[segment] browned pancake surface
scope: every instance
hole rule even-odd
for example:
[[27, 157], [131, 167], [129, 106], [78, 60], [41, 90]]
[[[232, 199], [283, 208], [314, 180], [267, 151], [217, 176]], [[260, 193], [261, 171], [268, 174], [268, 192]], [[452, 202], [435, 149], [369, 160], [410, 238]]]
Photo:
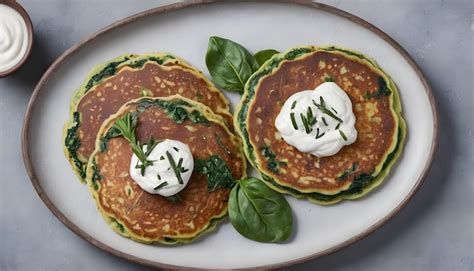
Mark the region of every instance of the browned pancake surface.
[[[225, 214], [230, 190], [222, 188], [209, 193], [207, 183], [207, 177], [200, 173], [193, 172], [187, 186], [178, 194], [183, 201], [175, 203], [161, 196], [149, 194], [141, 189], [131, 178], [129, 174], [129, 168], [132, 151], [127, 141], [122, 137], [109, 139], [106, 151], [97, 153], [95, 159], [101, 178], [98, 193], [98, 202], [103, 210], [109, 215], [116, 219], [135, 235], [151, 240], [161, 240], [165, 237], [172, 237], [192, 236], [206, 228], [211, 219]], [[145, 142], [152, 136], [156, 139], [171, 139], [178, 140], [188, 145], [195, 159], [205, 159], [212, 155], [217, 155], [223, 159], [230, 168], [235, 179], [241, 178], [245, 169], [242, 151], [238, 140], [230, 137], [228, 132], [219, 124], [211, 122], [208, 126], [193, 123], [187, 120], [179, 124], [170, 119], [165, 111], [158, 107], [152, 107], [139, 114], [139, 123], [136, 131], [139, 140]], [[123, 113], [135, 111], [136, 105], [131, 105]]]
[[[262, 79], [257, 87], [254, 100], [249, 109], [247, 127], [252, 145], [256, 147], [257, 161], [267, 169], [266, 174], [273, 177], [276, 181], [286, 186], [302, 191], [316, 192], [321, 191], [339, 191], [350, 184], [357, 173], [370, 173], [383, 161], [393, 142], [393, 136], [397, 129], [396, 120], [391, 111], [390, 96], [383, 96], [367, 98], [367, 94], [376, 93], [380, 86], [379, 81], [380, 75], [367, 65], [346, 57], [340, 54], [318, 51], [298, 60], [284, 61], [276, 72]], [[302, 153], [292, 146], [283, 141], [275, 127], [274, 122], [282, 107], [284, 102], [293, 94], [300, 91], [314, 89], [324, 82], [325, 78], [332, 78], [348, 95], [352, 101], [358, 135], [356, 142], [344, 148], [334, 156], [319, 158], [309, 154]], [[281, 166], [278, 172], [271, 171], [261, 150], [265, 146], [269, 146], [279, 160], [288, 163]], [[354, 163], [358, 165], [356, 171], [348, 177], [340, 178], [344, 171], [351, 169]]]
[[130, 100], [141, 97], [143, 91], [151, 91], [152, 95], [156, 97], [178, 94], [184, 97], [201, 102], [210, 107], [215, 113], [220, 114], [230, 123], [232, 123], [231, 116], [227, 113], [222, 113], [222, 108], [228, 107], [218, 92], [210, 90], [210, 87], [205, 80], [196, 76], [191, 72], [179, 66], [164, 67], [155, 63], [147, 63], [140, 69], [132, 69], [128, 67], [124, 67], [114, 76], [103, 81], [93, 89], [85, 94], [78, 104], [77, 110], [81, 115], [81, 123], [78, 129], [78, 133], [81, 145], [77, 152], [84, 157], [88, 158], [93, 151], [97, 133], [104, 120], [116, 112], [123, 105]]

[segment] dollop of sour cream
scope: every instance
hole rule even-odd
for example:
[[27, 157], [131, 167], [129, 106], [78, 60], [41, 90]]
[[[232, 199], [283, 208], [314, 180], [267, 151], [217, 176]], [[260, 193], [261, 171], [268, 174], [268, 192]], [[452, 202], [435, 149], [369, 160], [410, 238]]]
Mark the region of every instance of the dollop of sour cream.
[[319, 157], [335, 155], [343, 146], [351, 144], [357, 139], [357, 131], [355, 127], [356, 118], [352, 110], [352, 104], [347, 94], [334, 82], [325, 82], [313, 90], [306, 90], [295, 93], [287, 99], [282, 108], [275, 121], [275, 125], [285, 142], [293, 146], [302, 152], [311, 154]]
[[9, 6], [0, 3], [0, 71], [6, 71], [12, 68], [21, 61], [25, 54], [26, 54], [29, 41], [28, 38], [28, 32], [26, 24], [21, 15], [15, 10]]
[[[142, 189], [151, 194], [158, 194], [162, 196], [167, 197], [174, 195], [181, 191], [187, 184], [191, 176], [194, 166], [194, 162], [192, 154], [188, 146], [180, 141], [167, 139], [156, 145], [148, 156], [148, 160], [154, 161], [152, 165], [146, 167], [143, 176], [140, 168], [141, 162], [134, 153], [131, 158], [130, 169], [130, 176]], [[145, 144], [144, 151], [147, 152], [147, 147]]]

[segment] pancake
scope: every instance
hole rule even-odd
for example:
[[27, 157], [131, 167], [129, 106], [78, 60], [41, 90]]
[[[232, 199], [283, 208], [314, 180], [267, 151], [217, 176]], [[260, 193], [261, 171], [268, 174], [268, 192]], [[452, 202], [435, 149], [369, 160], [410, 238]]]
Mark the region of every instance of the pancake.
[[[208, 107], [177, 95], [161, 98], [141, 98], [131, 101], [125, 105], [115, 114], [105, 121], [99, 131], [94, 151], [87, 167], [87, 183], [101, 213], [109, 225], [118, 233], [139, 242], [170, 244], [190, 242], [199, 236], [214, 229], [227, 213], [227, 203], [230, 191], [236, 180], [245, 176], [246, 164], [240, 138], [230, 132], [223, 118], [213, 113]], [[129, 169], [132, 152], [130, 145], [122, 136], [111, 137], [109, 131], [116, 120], [122, 117], [129, 112], [135, 112], [138, 116], [137, 137], [140, 142], [147, 142], [152, 135], [155, 139], [171, 139], [178, 140], [188, 145], [193, 155], [195, 167], [187, 186], [178, 194], [182, 201], [173, 202], [168, 198], [147, 193], [130, 177]], [[215, 190], [211, 189], [217, 184], [221, 184]]]
[[126, 55], [116, 58], [93, 69], [82, 85], [76, 92], [71, 101], [71, 112], [70, 121], [64, 126], [64, 134], [65, 154], [79, 178], [84, 181], [86, 165], [89, 157], [93, 150], [97, 133], [103, 121], [113, 114], [124, 104], [130, 100], [145, 96], [166, 96], [177, 94], [203, 103], [211, 108], [215, 113], [224, 117], [227, 124], [232, 129], [232, 117], [229, 112], [229, 103], [219, 90], [197, 70], [178, 57], [163, 53], [157, 53], [139, 56], [135, 55]]
[[[393, 82], [375, 62], [362, 54], [345, 49], [333, 47], [299, 47], [274, 56], [264, 64], [247, 82], [243, 97], [234, 117], [236, 129], [244, 142], [244, 150], [249, 161], [261, 174], [266, 183], [275, 190], [301, 198], [306, 198], [317, 204], [332, 204], [345, 199], [355, 199], [361, 197], [382, 183], [400, 154], [406, 134], [406, 127], [401, 115], [401, 106], [397, 90]], [[358, 135], [356, 142], [342, 148], [336, 155], [319, 158], [310, 154], [300, 152], [294, 147], [284, 142], [274, 124], [277, 116], [286, 100], [293, 94], [300, 91], [314, 89], [325, 81], [334, 81], [347, 93], [353, 105]]]

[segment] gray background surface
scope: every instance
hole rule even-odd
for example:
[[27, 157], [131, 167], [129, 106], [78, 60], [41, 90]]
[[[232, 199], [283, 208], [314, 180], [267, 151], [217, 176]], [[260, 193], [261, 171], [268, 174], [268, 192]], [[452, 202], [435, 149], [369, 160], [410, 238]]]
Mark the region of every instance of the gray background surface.
[[[473, 148], [474, 144], [473, 95], [473, 54], [474, 12], [472, 0], [458, 1], [429, 0], [405, 1], [390, 0], [350, 1], [329, 0], [323, 1], [359, 16], [374, 24], [397, 40], [413, 57], [425, 73], [437, 98], [440, 122], [440, 141], [432, 169], [425, 183], [416, 196], [399, 215], [369, 237], [341, 251], [317, 260], [289, 268], [291, 270], [474, 270], [474, 214], [473, 210], [474, 173]], [[12, 76], [0, 80], [0, 270], [152, 270], [123, 260], [97, 249], [70, 231], [58, 221], [40, 200], [27, 177], [22, 160], [20, 134], [24, 112], [32, 90], [42, 74], [55, 58], [76, 42], [103, 27], [117, 20], [144, 10], [175, 1], [89, 0], [59, 0], [27, 1], [20, 1], [31, 15], [35, 30], [35, 46], [27, 65]]]

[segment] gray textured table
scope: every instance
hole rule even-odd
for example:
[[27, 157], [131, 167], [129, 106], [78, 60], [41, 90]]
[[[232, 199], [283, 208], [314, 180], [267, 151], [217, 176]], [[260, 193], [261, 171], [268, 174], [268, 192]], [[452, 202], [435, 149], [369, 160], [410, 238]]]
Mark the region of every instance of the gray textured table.
[[[374, 234], [344, 250], [323, 258], [287, 269], [295, 270], [474, 270], [474, 209], [473, 112], [473, 57], [474, 11], [472, 1], [446, 1], [440, 0], [408, 1], [387, 0], [345, 1], [334, 0], [325, 2], [355, 14], [375, 24], [394, 38], [413, 56], [428, 78], [438, 102], [440, 121], [440, 141], [433, 167], [423, 187], [401, 213]], [[117, 20], [146, 9], [175, 1], [135, 1], [129, 0], [85, 1], [59, 0], [30, 1], [22, 0], [23, 4], [31, 15], [35, 29], [35, 47], [28, 64], [13, 76], [0, 80], [0, 270], [149, 270], [148, 268], [132, 264], [101, 251], [80, 238], [63, 226], [43, 204], [34, 190], [25, 172], [20, 151], [20, 131], [25, 108], [34, 86], [47, 67], [60, 54], [84, 37]]]

